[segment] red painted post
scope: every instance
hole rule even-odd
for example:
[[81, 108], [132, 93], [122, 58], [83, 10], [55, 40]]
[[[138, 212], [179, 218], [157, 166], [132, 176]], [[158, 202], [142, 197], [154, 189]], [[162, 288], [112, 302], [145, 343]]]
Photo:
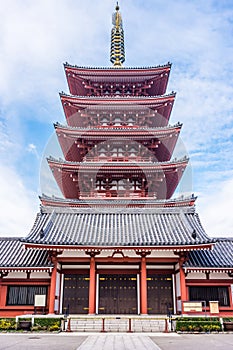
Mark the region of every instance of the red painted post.
[[105, 318], [102, 318], [102, 328], [101, 332], [106, 332], [105, 329]]
[[126, 332], [130, 333], [134, 332], [132, 330], [132, 325], [131, 321], [132, 321], [130, 317], [129, 319], [128, 326], [129, 324], [128, 331]]
[[52, 272], [50, 284], [50, 288], [49, 303], [49, 314], [53, 314], [54, 312], [55, 301], [56, 285], [57, 266], [57, 260], [55, 256], [52, 261], [53, 261], [54, 265]]
[[95, 303], [96, 295], [95, 290], [96, 286], [95, 281], [96, 277], [95, 270], [95, 261], [94, 256], [91, 256], [90, 263], [90, 274], [89, 291], [89, 314], [95, 314]]
[[141, 260], [141, 268], [140, 283], [141, 301], [141, 308], [140, 313], [142, 314], [146, 314], [148, 313], [147, 306], [147, 277], [146, 262], [146, 258], [143, 256]]
[[180, 284], [181, 300], [181, 307], [182, 309], [181, 310], [183, 315], [184, 310], [183, 312], [183, 302], [187, 300], [186, 283], [185, 277], [185, 273], [182, 267], [183, 261], [184, 260], [180, 259], [180, 270], [179, 268], [180, 274]]
[[68, 318], [68, 323], [67, 327], [66, 332], [72, 332], [71, 327], [71, 320], [72, 319]]
[[168, 321], [169, 320], [165, 319], [165, 329], [163, 333], [169, 333], [168, 325]]

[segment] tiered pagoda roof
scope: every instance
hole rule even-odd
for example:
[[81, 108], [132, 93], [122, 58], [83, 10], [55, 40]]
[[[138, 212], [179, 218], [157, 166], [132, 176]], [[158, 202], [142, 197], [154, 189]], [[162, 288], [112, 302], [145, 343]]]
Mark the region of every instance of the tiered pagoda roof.
[[89, 96], [93, 94], [96, 96], [106, 94], [106, 92], [113, 95], [118, 91], [122, 94], [132, 93], [136, 92], [138, 95], [153, 96], [165, 94], [169, 77], [171, 67], [171, 63], [169, 61], [167, 64], [154, 67], [123, 67], [119, 68], [111, 67], [106, 68], [80, 67], [66, 63], [64, 66], [69, 88], [72, 95]]
[[86, 121], [87, 118], [91, 118], [88, 108], [92, 107], [91, 111], [96, 111], [97, 115], [102, 108], [111, 110], [116, 109], [122, 109], [122, 111], [132, 108], [136, 113], [136, 108], [146, 110], [150, 109], [153, 113], [148, 114], [148, 118], [152, 127], [155, 126], [166, 126], [168, 123], [174, 102], [176, 94], [172, 92], [171, 94], [158, 96], [129, 96], [127, 97], [119, 95], [113, 96], [89, 96], [91, 97], [83, 96], [77, 96], [66, 94], [63, 91], [60, 95], [61, 100], [68, 125], [73, 126], [87, 126]]
[[41, 198], [43, 205], [54, 206], [53, 205], [84, 208], [83, 200], [98, 206], [98, 200], [107, 198], [107, 202], [103, 201], [106, 206], [111, 204], [109, 200], [115, 201], [114, 207], [124, 206], [123, 201], [132, 201], [132, 207], [150, 205], [154, 208], [177, 206], [178, 202], [181, 206], [193, 204], [195, 200], [185, 199], [176, 202], [171, 198], [176, 189], [188, 163], [188, 157], [171, 160], [182, 126], [179, 122], [176, 126], [169, 126], [169, 121], [176, 95], [174, 92], [166, 93], [171, 66], [169, 62], [165, 65], [137, 68], [121, 67], [125, 59], [124, 44], [124, 35], [121, 16], [118, 3], [113, 18], [113, 26], [111, 38], [111, 60], [113, 67], [102, 68], [80, 67], [66, 63], [64, 67], [69, 88], [69, 94], [62, 92], [60, 97], [68, 126], [58, 124], [54, 125], [59, 142], [65, 159], [55, 159], [51, 156], [47, 159], [52, 172], [64, 198], [60, 200], [43, 196]]
[[[103, 142], [110, 142], [110, 146], [115, 143], [123, 145], [132, 141], [134, 148], [136, 143], [141, 147], [149, 149], [148, 156], [140, 157], [138, 154], [137, 158], [130, 156], [123, 160], [128, 161], [132, 160], [141, 161], [149, 160], [168, 161], [170, 160], [176, 144], [182, 126], [179, 122], [177, 125], [158, 128], [151, 128], [145, 127], [131, 128], [126, 126], [122, 126], [90, 127], [91, 128], [65, 126], [58, 124], [54, 125], [59, 142], [66, 160], [75, 161], [79, 162], [85, 160], [85, 156], [88, 155], [88, 160], [93, 161], [99, 159], [97, 151], [98, 145], [103, 146]], [[119, 158], [113, 158], [108, 157], [109, 160], [119, 160]], [[89, 152], [92, 147], [93, 151]], [[105, 156], [102, 160], [106, 160]]]
[[[95, 197], [95, 194], [86, 194], [86, 188], [90, 187], [94, 181], [105, 181], [106, 176], [112, 180], [117, 180], [126, 179], [128, 182], [136, 180], [140, 177], [142, 183], [144, 182], [146, 186], [146, 194], [140, 196], [143, 197], [151, 196], [157, 199], [171, 198], [183, 174], [188, 162], [188, 157], [177, 161], [165, 162], [83, 162], [79, 163], [53, 159], [55, 158], [48, 158], [48, 162], [58, 185], [65, 198], [73, 199], [83, 197]], [[125, 196], [130, 196], [126, 191]], [[131, 193], [133, 197], [135, 192]], [[99, 191], [95, 193], [98, 195]]]

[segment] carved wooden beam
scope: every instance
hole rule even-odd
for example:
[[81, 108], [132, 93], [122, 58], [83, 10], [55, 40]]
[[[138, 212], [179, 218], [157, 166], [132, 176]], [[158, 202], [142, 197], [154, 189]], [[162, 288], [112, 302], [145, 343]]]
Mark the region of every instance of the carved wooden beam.
[[85, 251], [85, 254], [89, 255], [91, 257], [95, 257], [95, 256], [100, 254], [101, 252], [101, 250], [99, 249], [93, 249], [95, 250], [91, 249], [89, 249]]
[[136, 250], [135, 253], [140, 256], [143, 257], [145, 257], [151, 254], [151, 251], [145, 250]]

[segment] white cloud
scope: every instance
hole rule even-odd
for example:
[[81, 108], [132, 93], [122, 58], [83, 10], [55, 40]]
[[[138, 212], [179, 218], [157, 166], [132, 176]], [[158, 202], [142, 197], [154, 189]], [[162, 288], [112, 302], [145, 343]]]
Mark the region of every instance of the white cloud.
[[208, 196], [204, 195], [203, 197], [201, 194], [197, 202], [197, 207], [200, 214], [201, 221], [206, 232], [211, 236], [220, 237], [224, 236], [228, 236], [233, 237], [233, 218], [232, 214], [233, 202], [233, 177], [225, 181], [212, 184], [206, 188], [206, 192], [208, 192]]
[[1, 204], [0, 215], [0, 221], [1, 225], [0, 230], [0, 236], [23, 236], [27, 235], [32, 227], [35, 217], [35, 215], [38, 210], [38, 202], [36, 193], [33, 192], [26, 188], [21, 179], [15, 170], [10, 168], [6, 166], [0, 165], [0, 184], [1, 182], [0, 191]]
[[30, 143], [27, 147], [27, 151], [30, 153], [35, 155], [38, 160], [39, 158], [39, 156], [36, 145], [35, 145], [32, 143]]

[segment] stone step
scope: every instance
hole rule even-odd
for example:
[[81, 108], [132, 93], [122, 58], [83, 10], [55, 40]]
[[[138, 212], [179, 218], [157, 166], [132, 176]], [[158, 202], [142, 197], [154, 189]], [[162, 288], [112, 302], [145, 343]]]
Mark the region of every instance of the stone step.
[[[130, 323], [129, 318], [86, 318], [74, 318], [70, 317], [70, 327], [71, 331], [76, 332], [100, 332], [104, 329], [105, 332], [128, 332], [130, 329]], [[169, 329], [170, 325], [166, 319], [149, 319], [131, 318], [131, 331], [136, 332], [164, 332], [166, 329], [166, 321]]]

